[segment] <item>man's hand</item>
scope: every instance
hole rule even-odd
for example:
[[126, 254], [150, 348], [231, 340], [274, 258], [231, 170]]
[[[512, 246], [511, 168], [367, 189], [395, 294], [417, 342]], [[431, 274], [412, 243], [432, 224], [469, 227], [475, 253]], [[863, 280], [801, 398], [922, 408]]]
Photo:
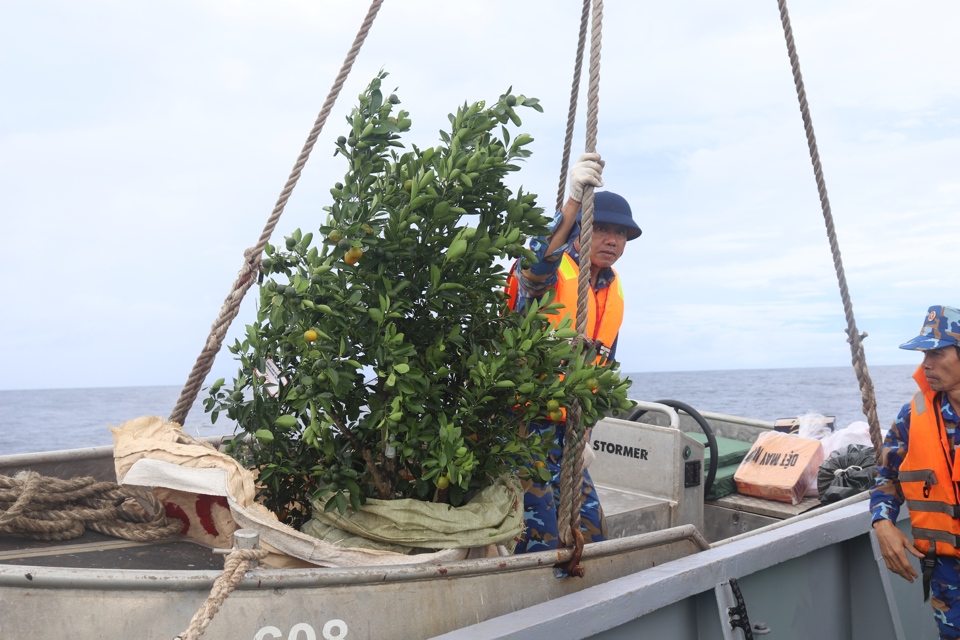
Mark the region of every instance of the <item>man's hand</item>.
[[879, 544], [882, 555], [888, 569], [904, 578], [911, 583], [918, 577], [918, 573], [913, 567], [905, 551], [920, 559], [924, 557], [922, 553], [916, 550], [910, 540], [889, 520], [879, 519], [873, 525]]
[[569, 197], [578, 202], [582, 202], [584, 186], [589, 185], [597, 187], [603, 187], [601, 175], [605, 163], [597, 153], [586, 153], [582, 155], [569, 171]]

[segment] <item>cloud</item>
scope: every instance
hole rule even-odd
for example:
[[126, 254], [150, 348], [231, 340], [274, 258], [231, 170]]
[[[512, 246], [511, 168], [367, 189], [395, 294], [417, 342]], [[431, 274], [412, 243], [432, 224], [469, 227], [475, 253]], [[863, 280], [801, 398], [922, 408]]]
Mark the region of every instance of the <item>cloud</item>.
[[[10, 272], [0, 285], [3, 350], [18, 367], [0, 377], [0, 389], [179, 383], [184, 380], [249, 246], [255, 243], [367, 9], [362, 2], [288, 0], [271, 3], [213, 0], [147, 5], [96, 0], [82, 5], [59, 2], [11, 6], [0, 29], [0, 206]], [[627, 371], [846, 364], [843, 314], [776, 7], [756, 0], [733, 5], [620, 3], [606, 7], [602, 58], [599, 147], [607, 161], [606, 187], [627, 196], [644, 231], [617, 266], [625, 277], [628, 310], [619, 353]], [[895, 346], [917, 331], [918, 318], [930, 303], [960, 304], [950, 276], [960, 217], [955, 167], [960, 159], [960, 77], [952, 71], [960, 46], [953, 33], [960, 7], [944, 0], [919, 4], [814, 0], [793, 7], [791, 14], [858, 327], [869, 332], [868, 357], [881, 364], [911, 361]], [[330, 148], [357, 93], [383, 67], [415, 121], [409, 141], [431, 145], [450, 111], [465, 100], [494, 98], [508, 87], [541, 98], [545, 114], [524, 113], [524, 128], [535, 136], [534, 155], [514, 182], [540, 194], [542, 207], [553, 208], [580, 6], [574, 1], [465, 3], [416, 0], [384, 4], [273, 238], [320, 225], [329, 187], [345, 170]], [[239, 335], [256, 306], [250, 297], [230, 334]], [[227, 353], [219, 358], [213, 375], [229, 375], [234, 368]], [[581, 114], [575, 134], [575, 154], [585, 140]]]

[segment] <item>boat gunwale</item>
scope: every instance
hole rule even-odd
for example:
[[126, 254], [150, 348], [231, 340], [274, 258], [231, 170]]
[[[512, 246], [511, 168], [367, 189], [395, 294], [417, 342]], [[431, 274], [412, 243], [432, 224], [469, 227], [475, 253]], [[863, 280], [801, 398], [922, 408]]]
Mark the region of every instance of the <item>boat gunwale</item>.
[[[560, 549], [526, 554], [464, 560], [441, 564], [376, 565], [367, 567], [340, 568], [257, 569], [248, 572], [236, 589], [295, 588], [443, 579], [553, 567], [555, 563], [568, 561], [572, 550]], [[85, 569], [19, 565], [0, 565], [0, 587], [50, 589], [157, 590], [170, 591], [209, 590], [221, 571], [199, 570]], [[699, 551], [709, 549], [709, 545], [694, 525], [688, 525], [599, 542], [584, 547], [583, 561], [687, 541]]]
[[456, 640], [481, 637], [491, 640], [525, 637], [530, 633], [553, 640], [574, 640], [611, 630], [689, 597], [713, 590], [721, 581], [744, 577], [825, 548], [865, 535], [873, 537], [870, 514], [859, 501], [828, 511], [809, 512], [817, 517], [802, 518], [803, 514], [779, 526], [746, 534], [730, 544], [714, 547], [704, 552], [681, 558], [535, 605], [438, 636], [434, 640]]
[[[26, 464], [51, 464], [105, 458], [114, 459], [114, 445], [103, 445], [101, 446], [47, 451], [0, 455], [0, 468], [25, 465]], [[234, 438], [232, 434], [199, 437], [199, 439], [216, 447], [221, 444], [224, 440]]]

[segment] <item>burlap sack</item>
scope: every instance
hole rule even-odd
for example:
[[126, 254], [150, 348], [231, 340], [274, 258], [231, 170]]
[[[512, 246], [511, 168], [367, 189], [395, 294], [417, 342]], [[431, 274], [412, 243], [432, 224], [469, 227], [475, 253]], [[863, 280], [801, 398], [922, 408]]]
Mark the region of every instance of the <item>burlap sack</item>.
[[414, 549], [443, 549], [503, 544], [511, 553], [523, 530], [523, 492], [519, 481], [514, 476], [504, 476], [493, 485], [482, 490], [466, 504], [459, 507], [410, 499], [388, 500], [368, 499], [359, 513], [349, 508], [343, 517], [336, 511], [324, 512], [325, 500], [315, 501], [313, 505], [313, 518], [302, 526], [302, 531], [323, 540], [360, 547], [383, 549], [406, 553]]
[[[364, 549], [332, 544], [300, 532], [280, 522], [277, 517], [255, 501], [255, 485], [253, 475], [235, 460], [204, 442], [183, 433], [181, 426], [158, 417], [142, 417], [111, 428], [115, 442], [114, 452], [118, 483], [151, 487], [168, 503], [168, 512], [180, 509], [191, 525], [185, 533], [214, 546], [230, 547], [229, 536], [235, 528], [255, 529], [260, 532], [262, 545], [273, 553], [264, 561], [271, 566], [303, 566], [307, 564], [338, 567], [447, 562], [466, 558], [470, 550], [466, 548], [444, 548], [438, 552], [409, 555], [373, 549]], [[206, 504], [211, 504], [210, 512], [216, 514], [214, 534], [204, 527]], [[225, 499], [229, 512], [216, 506], [218, 497]], [[519, 518], [522, 522], [522, 498]], [[493, 539], [482, 542], [488, 546]]]

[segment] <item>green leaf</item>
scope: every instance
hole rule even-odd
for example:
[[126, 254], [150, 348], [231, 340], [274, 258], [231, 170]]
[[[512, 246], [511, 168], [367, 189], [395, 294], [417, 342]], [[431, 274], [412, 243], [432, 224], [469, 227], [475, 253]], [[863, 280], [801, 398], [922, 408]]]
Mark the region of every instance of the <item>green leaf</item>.
[[394, 370], [399, 373], [403, 374], [407, 373], [410, 369], [409, 365], [403, 363], [399, 363], [394, 366]]
[[277, 418], [274, 423], [277, 426], [283, 429], [290, 429], [298, 424], [298, 420], [296, 416], [288, 415], [284, 415]]
[[273, 442], [274, 438], [274, 434], [270, 431], [266, 429], [260, 429], [255, 432], [254, 435], [258, 440], [265, 444]]

